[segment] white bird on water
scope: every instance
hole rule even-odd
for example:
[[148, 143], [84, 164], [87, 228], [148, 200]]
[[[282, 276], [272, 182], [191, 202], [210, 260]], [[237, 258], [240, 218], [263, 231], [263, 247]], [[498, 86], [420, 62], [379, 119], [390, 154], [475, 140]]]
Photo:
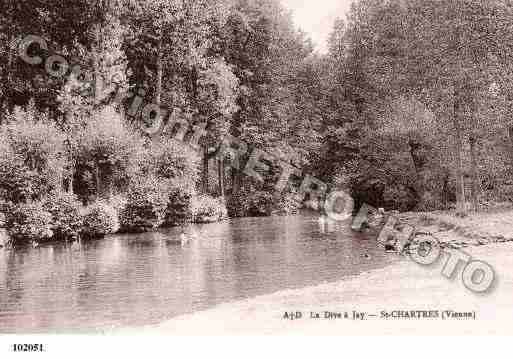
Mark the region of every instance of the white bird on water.
[[184, 230], [176, 237], [174, 237], [165, 239], [165, 243], [166, 242], [170, 244], [180, 244], [183, 246], [188, 244], [193, 240], [199, 239], [197, 233], [193, 230], [188, 233]]
[[182, 246], [188, 244], [190, 240], [190, 237], [188, 236], [183, 232], [182, 232], [179, 237], [180, 238], [180, 242]]

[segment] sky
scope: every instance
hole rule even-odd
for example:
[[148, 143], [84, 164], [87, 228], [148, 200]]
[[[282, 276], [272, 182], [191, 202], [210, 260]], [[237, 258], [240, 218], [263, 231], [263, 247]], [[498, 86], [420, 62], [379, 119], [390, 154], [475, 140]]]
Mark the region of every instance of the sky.
[[317, 50], [323, 53], [327, 51], [327, 45], [326, 41], [330, 32], [334, 22], [337, 17], [344, 17], [350, 5], [351, 0], [281, 0], [284, 6], [292, 11], [294, 20], [297, 26], [307, 33], [316, 46]]

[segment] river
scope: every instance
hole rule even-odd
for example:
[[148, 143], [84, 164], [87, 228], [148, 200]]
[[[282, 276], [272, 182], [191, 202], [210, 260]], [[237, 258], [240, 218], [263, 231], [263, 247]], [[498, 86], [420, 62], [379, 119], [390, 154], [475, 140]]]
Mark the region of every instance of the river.
[[387, 265], [396, 260], [396, 256], [388, 254], [378, 247], [374, 236], [352, 233], [349, 222], [333, 225], [328, 233], [320, 224], [317, 216], [306, 214], [292, 217], [237, 219], [215, 224], [191, 226], [185, 230], [194, 239], [184, 246], [172, 242], [180, 237], [181, 229], [176, 228], [148, 234], [110, 236], [101, 240], [84, 243], [46, 245], [36, 248], [29, 247], [12, 250], [0, 249], [0, 333], [60, 333], [95, 332], [119, 327], [155, 324], [180, 315], [210, 308], [216, 305], [280, 291], [336, 281]]

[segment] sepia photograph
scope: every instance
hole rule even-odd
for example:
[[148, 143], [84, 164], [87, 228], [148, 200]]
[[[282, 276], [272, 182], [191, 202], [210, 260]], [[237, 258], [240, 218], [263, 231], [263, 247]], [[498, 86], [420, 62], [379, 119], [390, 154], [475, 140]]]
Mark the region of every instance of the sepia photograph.
[[513, 1], [503, 0], [0, 0], [0, 355], [17, 356], [17, 352], [57, 353], [61, 335], [85, 348], [103, 338], [119, 338], [127, 348], [143, 345], [143, 338], [166, 338], [159, 345], [180, 341], [176, 337], [242, 337], [491, 336], [513, 335]]

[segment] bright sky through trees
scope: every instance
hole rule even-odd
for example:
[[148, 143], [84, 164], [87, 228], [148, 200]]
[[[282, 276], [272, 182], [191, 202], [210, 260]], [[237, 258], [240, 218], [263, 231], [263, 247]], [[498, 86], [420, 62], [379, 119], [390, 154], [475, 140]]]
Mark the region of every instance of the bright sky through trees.
[[338, 17], [344, 17], [350, 5], [351, 0], [281, 0], [286, 7], [293, 11], [294, 20], [298, 27], [305, 31], [313, 41], [320, 52], [325, 52], [327, 47], [326, 42], [328, 36], [332, 28], [334, 20]]

